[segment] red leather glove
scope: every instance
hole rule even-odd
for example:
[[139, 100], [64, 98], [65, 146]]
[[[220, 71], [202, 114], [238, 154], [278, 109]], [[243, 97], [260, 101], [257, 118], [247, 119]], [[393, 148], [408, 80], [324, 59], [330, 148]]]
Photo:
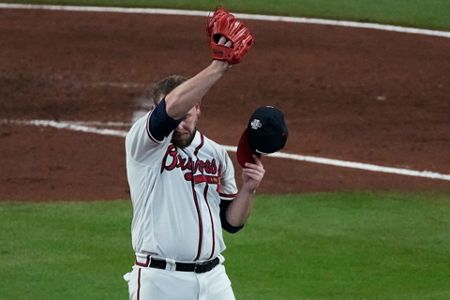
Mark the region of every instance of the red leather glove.
[[[212, 58], [217, 60], [226, 61], [231, 65], [239, 63], [252, 46], [254, 42], [254, 40], [249, 30], [244, 23], [236, 19], [234, 15], [233, 15], [223, 8], [217, 8], [212, 16], [208, 17], [207, 26], [206, 30], [209, 44], [212, 51]], [[222, 35], [227, 41], [231, 41], [231, 46], [229, 47], [218, 43]]]

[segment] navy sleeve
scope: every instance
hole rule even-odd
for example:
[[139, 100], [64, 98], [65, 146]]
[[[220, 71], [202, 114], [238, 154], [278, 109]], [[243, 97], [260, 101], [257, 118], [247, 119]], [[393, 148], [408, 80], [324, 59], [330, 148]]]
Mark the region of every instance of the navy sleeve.
[[234, 226], [230, 224], [229, 223], [226, 219], [226, 211], [231, 202], [232, 201], [221, 200], [220, 205], [220, 215], [222, 228], [226, 231], [230, 233], [235, 233], [242, 229], [244, 226], [244, 225], [237, 227]]
[[155, 141], [160, 142], [166, 137], [180, 124], [182, 120], [175, 120], [168, 115], [166, 109], [166, 103], [164, 98], [155, 108], [152, 112], [149, 120], [148, 127], [151, 136]]

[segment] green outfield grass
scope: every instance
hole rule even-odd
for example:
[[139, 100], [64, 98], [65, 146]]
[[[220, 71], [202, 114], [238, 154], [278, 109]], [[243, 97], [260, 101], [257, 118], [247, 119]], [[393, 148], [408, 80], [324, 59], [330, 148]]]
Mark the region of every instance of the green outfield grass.
[[210, 10], [219, 4], [227, 7], [235, 11], [254, 13], [270, 14], [338, 19], [375, 22], [416, 27], [450, 30], [450, 1], [446, 0], [333, 0], [283, 0], [279, 1], [265, 0], [248, 0], [244, 1], [226, 0], [221, 1], [203, 0], [188, 1], [180, 0], [59, 0], [12, 0], [3, 2], [20, 3], [69, 4], [74, 5], [129, 6]]
[[[448, 277], [450, 270], [450, 194], [430, 194], [412, 195], [385, 193], [349, 193], [337, 194], [325, 193], [299, 196], [259, 196], [255, 205], [254, 213], [243, 231], [234, 235], [224, 235], [229, 249], [225, 252], [226, 266], [238, 299], [450, 299], [450, 288]], [[0, 286], [0, 299], [127, 299], [127, 287], [121, 276], [130, 269], [133, 259], [130, 243], [131, 204], [127, 201], [81, 203], [0, 203], [0, 271], [2, 282]]]

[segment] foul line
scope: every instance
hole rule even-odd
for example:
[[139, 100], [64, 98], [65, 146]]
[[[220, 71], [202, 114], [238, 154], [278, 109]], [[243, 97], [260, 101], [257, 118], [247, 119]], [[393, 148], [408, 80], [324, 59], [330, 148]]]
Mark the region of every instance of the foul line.
[[[246, 14], [236, 13], [235, 15], [241, 19], [283, 22], [323, 25], [379, 30], [386, 31], [424, 35], [450, 38], [450, 32], [397, 26], [391, 25], [385, 25], [374, 23], [368, 23], [349, 21], [327, 20], [314, 18], [292, 17], [254, 14]], [[185, 16], [198, 16], [205, 17], [210, 13], [206, 11], [190, 10], [144, 8], [103, 7], [89, 6], [51, 5], [18, 4], [0, 3], [0, 8], [11, 9], [24, 9], [47, 10], [85, 12], [104, 12], [117, 13], [140, 14], [182, 15]]]
[[[268, 155], [271, 157], [286, 159], [333, 166], [364, 170], [366, 171], [386, 173], [409, 176], [450, 181], [450, 174], [444, 174], [428, 171], [419, 171], [415, 170], [389, 167], [357, 162], [345, 161], [327, 158], [301, 155], [281, 152]], [[64, 129], [81, 132], [98, 134], [108, 136], [125, 137], [128, 131], [107, 129], [84, 125], [83, 122], [60, 122], [49, 120], [0, 120], [0, 124], [25, 125], [43, 127], [51, 127], [59, 129]], [[99, 126], [110, 126], [113, 124], [117, 126], [121, 125], [126, 126], [130, 123], [121, 123], [117, 122], [111, 123], [91, 122], [87, 122], [84, 124], [95, 124]], [[222, 145], [227, 151], [233, 152], [237, 152], [237, 147], [234, 146]]]
[[70, 122], [59, 122], [51, 120], [7, 120], [3, 119], [5, 120], [0, 120], [0, 124], [26, 125], [32, 126], [43, 127], [51, 127], [59, 129], [65, 129], [80, 132], [91, 133], [108, 136], [125, 137], [127, 132], [122, 130], [118, 130], [101, 128], [93, 127], [91, 126], [81, 125], [81, 122], [77, 124]]

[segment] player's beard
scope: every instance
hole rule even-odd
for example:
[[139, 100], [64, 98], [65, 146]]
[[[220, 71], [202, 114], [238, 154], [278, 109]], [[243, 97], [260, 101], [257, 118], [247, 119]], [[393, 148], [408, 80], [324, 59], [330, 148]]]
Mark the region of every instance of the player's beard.
[[181, 133], [175, 130], [173, 133], [171, 143], [180, 148], [184, 148], [189, 146], [192, 142], [195, 136], [197, 129], [195, 128], [192, 133], [189, 132]]

